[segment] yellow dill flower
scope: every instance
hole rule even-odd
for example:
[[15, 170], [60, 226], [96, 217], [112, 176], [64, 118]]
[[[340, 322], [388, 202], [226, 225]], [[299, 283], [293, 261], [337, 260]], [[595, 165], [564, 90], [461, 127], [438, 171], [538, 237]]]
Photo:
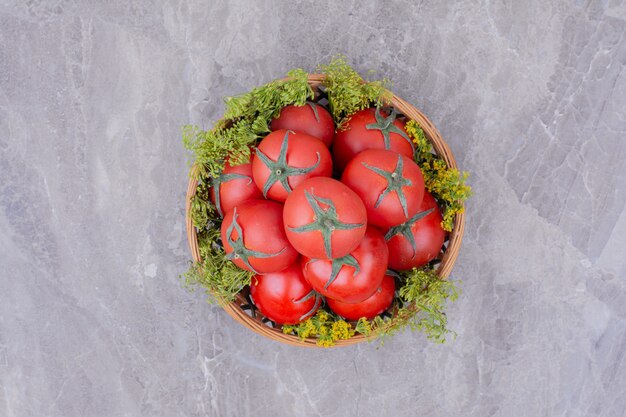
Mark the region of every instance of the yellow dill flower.
[[436, 157], [432, 152], [432, 145], [425, 136], [424, 132], [416, 121], [410, 119], [405, 126], [407, 132], [416, 146], [415, 160], [421, 167], [424, 177], [425, 188], [436, 198], [441, 206], [443, 217], [441, 225], [444, 230], [451, 231], [456, 214], [464, 211], [462, 201], [467, 199], [471, 194], [471, 188], [464, 184], [469, 175], [467, 172], [460, 173], [457, 169], [450, 169], [443, 160]]
[[305, 322], [300, 325], [300, 328], [298, 333], [300, 337], [304, 339], [305, 338], [310, 337], [315, 335], [316, 331], [316, 330], [315, 326], [311, 320], [312, 319], [307, 319]]
[[455, 215], [464, 211], [462, 201], [468, 198], [471, 194], [471, 188], [464, 184], [469, 175], [467, 172], [459, 173], [458, 169], [452, 169], [448, 168], [443, 160], [434, 160], [430, 163], [422, 167], [424, 178], [426, 188], [439, 200], [443, 200], [445, 207], [442, 207], [443, 215], [442, 228], [451, 232]]
[[330, 347], [334, 346], [335, 343], [334, 342], [331, 338], [319, 338], [317, 342], [316, 343], [318, 346], [327, 348]]
[[425, 152], [429, 152], [432, 148], [431, 144], [426, 137], [422, 129], [419, 125], [415, 120], [410, 120], [406, 123], [405, 128], [408, 134], [411, 138], [413, 142], [416, 146], [416, 151], [419, 153]]
[[320, 322], [324, 322], [328, 321], [330, 317], [328, 313], [326, 311], [322, 310], [320, 310], [316, 316], [319, 321]]
[[348, 339], [354, 335], [354, 330], [352, 330], [351, 325], [343, 320], [340, 320], [333, 323], [332, 326], [331, 335], [334, 340]]

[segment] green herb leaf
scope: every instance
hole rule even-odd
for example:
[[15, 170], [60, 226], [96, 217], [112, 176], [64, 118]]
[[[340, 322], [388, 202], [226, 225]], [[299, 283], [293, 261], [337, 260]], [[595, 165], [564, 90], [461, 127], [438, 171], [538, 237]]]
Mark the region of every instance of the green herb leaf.
[[194, 126], [184, 126], [183, 131], [183, 141], [187, 149], [192, 152], [196, 163], [200, 168], [199, 175], [215, 177], [222, 171], [225, 159], [229, 158], [229, 163], [234, 166], [246, 163], [249, 159], [251, 146], [255, 144], [257, 140], [269, 132], [269, 124], [274, 117], [278, 116], [282, 108], [288, 105], [305, 105], [308, 99], [314, 98], [314, 93], [307, 80], [308, 73], [300, 69], [289, 71], [287, 80], [276, 80], [236, 97], [230, 97], [225, 100], [226, 110], [222, 119], [217, 122], [215, 128], [209, 131], [203, 131]]
[[400, 273], [403, 283], [399, 291], [399, 298], [396, 302], [401, 305], [396, 311], [393, 318], [384, 318], [377, 316], [369, 323], [372, 330], [370, 335], [378, 337], [382, 343], [388, 338], [408, 328], [423, 332], [429, 340], [438, 343], [444, 343], [448, 335], [456, 335], [447, 328], [447, 317], [445, 313], [445, 304], [448, 300], [455, 301], [461, 292], [454, 282], [440, 279], [437, 275], [435, 269], [425, 268]]
[[351, 67], [347, 63], [344, 56], [335, 56], [328, 65], [319, 65], [319, 71], [326, 74], [326, 79], [322, 82], [328, 97], [330, 113], [333, 115], [339, 130], [348, 117], [360, 110], [376, 105], [378, 107], [391, 98], [391, 95], [385, 87], [389, 83], [386, 81], [366, 81]]

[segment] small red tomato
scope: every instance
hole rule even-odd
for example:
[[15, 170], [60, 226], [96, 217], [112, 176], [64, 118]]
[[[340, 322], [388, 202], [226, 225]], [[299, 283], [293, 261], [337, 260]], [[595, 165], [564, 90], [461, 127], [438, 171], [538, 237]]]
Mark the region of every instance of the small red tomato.
[[341, 172], [349, 162], [359, 153], [368, 149], [382, 149], [394, 151], [413, 159], [414, 150], [413, 145], [404, 128], [405, 122], [396, 119], [396, 113], [389, 115], [377, 108], [367, 108], [356, 113], [346, 122], [344, 130], [337, 131], [333, 143], [333, 159], [336, 171]]
[[304, 279], [299, 263], [296, 262], [282, 271], [253, 276], [250, 287], [250, 295], [255, 305], [263, 315], [277, 323], [284, 324], [297, 324], [313, 315], [321, 305], [321, 298]]
[[381, 284], [375, 292], [368, 298], [358, 303], [345, 303], [329, 298], [326, 300], [329, 307], [332, 311], [350, 321], [356, 321], [363, 317], [369, 320], [381, 314], [389, 308], [393, 301], [395, 289], [395, 281], [392, 275], [385, 275]]
[[358, 247], [348, 255], [330, 260], [324, 259], [314, 259], [303, 257], [302, 262], [303, 271], [305, 278], [315, 290], [327, 297], [346, 303], [353, 303], [360, 302], [371, 296], [380, 285], [387, 269], [389, 253], [382, 233], [374, 227], [369, 226], [364, 237]]
[[433, 196], [426, 190], [423, 200], [418, 209], [418, 213], [405, 223], [391, 228], [386, 232], [385, 237], [389, 251], [389, 268], [400, 271], [422, 266], [438, 256], [440, 252], [447, 233], [441, 228], [442, 214]]
[[285, 229], [287, 237], [295, 249], [302, 254], [311, 258], [322, 259], [330, 259], [344, 256], [348, 254], [358, 246], [366, 231], [367, 216], [365, 206], [356, 193], [342, 183], [334, 179], [325, 177], [315, 177], [307, 180], [301, 184], [290, 194], [285, 203], [283, 214]]
[[330, 177], [332, 173], [332, 159], [329, 151], [319, 139], [309, 135], [286, 130], [278, 130], [266, 136], [258, 146], [252, 164], [253, 177], [256, 184], [265, 197], [281, 202], [285, 201], [289, 193], [302, 182], [311, 177]]
[[210, 196], [211, 200], [215, 205], [221, 217], [235, 206], [251, 199], [260, 199], [263, 197], [261, 192], [253, 181], [252, 174], [252, 164], [248, 163], [236, 166], [231, 166], [227, 161], [222, 173], [211, 181], [211, 189]]
[[240, 268], [257, 273], [266, 273], [280, 271], [292, 264], [297, 259], [298, 254], [286, 238], [282, 218], [282, 204], [266, 200], [249, 200], [235, 207], [225, 215], [221, 228], [221, 236], [226, 254], [226, 258], [231, 260]]
[[328, 147], [331, 145], [334, 135], [335, 128], [332, 116], [323, 106], [308, 101], [304, 106], [298, 106], [292, 105], [284, 107], [281, 111], [279, 116], [271, 122], [270, 127], [272, 131], [283, 129], [304, 133], [315, 137], [319, 139]]
[[417, 164], [409, 158], [396, 152], [377, 149], [371, 149], [360, 153], [348, 164], [343, 173], [341, 181], [355, 191], [363, 201], [367, 210], [369, 223], [378, 226], [387, 228], [404, 222], [417, 213], [424, 194], [424, 182], [421, 170]]

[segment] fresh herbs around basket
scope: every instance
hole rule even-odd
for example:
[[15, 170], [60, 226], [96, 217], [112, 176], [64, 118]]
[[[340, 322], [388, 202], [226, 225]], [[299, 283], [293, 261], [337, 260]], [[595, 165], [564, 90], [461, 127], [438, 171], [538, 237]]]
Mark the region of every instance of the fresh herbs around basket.
[[332, 312], [321, 310], [314, 316], [296, 325], [289, 325], [283, 326], [283, 333], [296, 335], [301, 339], [316, 338], [319, 346], [326, 347], [331, 346], [338, 340], [348, 339], [357, 333], [365, 335], [370, 340], [379, 339], [382, 343], [389, 338], [406, 329], [418, 330], [425, 334], [428, 339], [436, 343], [444, 343], [449, 336], [455, 337], [456, 333], [449, 329], [445, 307], [446, 301], [455, 301], [460, 294], [460, 289], [455, 282], [440, 279], [432, 268], [423, 268], [397, 274], [397, 278], [401, 285], [400, 290], [396, 294], [394, 302], [395, 310], [393, 315], [377, 316], [371, 320], [362, 318], [355, 322], [347, 322]]
[[[290, 105], [303, 106], [308, 102], [319, 98], [309, 83], [306, 72], [298, 69], [289, 72], [286, 79], [274, 81], [241, 95], [225, 100], [226, 108], [224, 115], [211, 130], [204, 131], [194, 126], [183, 127], [183, 141], [195, 160], [192, 174], [198, 182], [197, 190], [191, 201], [191, 217], [197, 230], [198, 249], [201, 261], [191, 266], [184, 276], [184, 283], [189, 288], [203, 287], [211, 299], [221, 304], [230, 303], [250, 283], [255, 273], [241, 269], [227, 259], [220, 233], [222, 219], [211, 197], [212, 178], [218, 178], [227, 163], [232, 166], [249, 163], [252, 149], [270, 132], [269, 124], [280, 114], [282, 108]], [[336, 342], [361, 334], [371, 340], [377, 338], [383, 341], [406, 328], [422, 331], [431, 341], [442, 343], [455, 333], [449, 330], [445, 308], [446, 301], [456, 301], [460, 291], [455, 282], [439, 279], [433, 261], [421, 267], [399, 272], [396, 279], [397, 287], [392, 306], [385, 315], [353, 322], [345, 320], [327, 308], [318, 310], [315, 314], [298, 324], [282, 326], [283, 332], [303, 339], [314, 338], [319, 346], [331, 346]], [[365, 81], [348, 65], [342, 56], [318, 68], [326, 75], [319, 90], [339, 130], [344, 129], [353, 114], [369, 107], [379, 108], [391, 98], [384, 81]], [[425, 189], [435, 197], [443, 215], [441, 226], [446, 231], [452, 231], [455, 216], [463, 211], [463, 201], [472, 194], [466, 182], [469, 175], [447, 167], [446, 163], [435, 154], [422, 129], [416, 121], [410, 119], [404, 128], [416, 148], [414, 159], [423, 171]]]

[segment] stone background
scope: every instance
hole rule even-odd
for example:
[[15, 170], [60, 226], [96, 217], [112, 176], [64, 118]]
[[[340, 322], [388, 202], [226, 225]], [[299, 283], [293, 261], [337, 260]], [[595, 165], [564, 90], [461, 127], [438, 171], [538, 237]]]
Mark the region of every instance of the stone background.
[[[316, 1], [80, 1], [0, 0], [0, 416], [87, 416], [624, 416], [626, 407], [626, 40], [626, 5], [620, 1]], [[183, 222], [187, 156], [180, 141], [180, 126], [192, 122], [207, 127], [223, 112], [221, 97], [236, 94], [280, 76], [293, 66], [311, 70], [337, 53], [346, 54], [358, 71], [374, 70], [393, 79], [395, 91], [422, 109], [439, 127], [463, 169], [470, 171], [475, 195], [468, 204], [467, 234], [453, 276], [463, 281], [463, 296], [449, 308], [450, 326], [459, 333], [456, 341], [443, 346], [429, 344], [420, 334], [405, 333], [378, 349], [376, 343], [335, 350], [306, 350], [279, 345], [245, 330], [217, 308], [206, 305], [203, 294], [183, 291], [178, 278], [189, 262]]]

